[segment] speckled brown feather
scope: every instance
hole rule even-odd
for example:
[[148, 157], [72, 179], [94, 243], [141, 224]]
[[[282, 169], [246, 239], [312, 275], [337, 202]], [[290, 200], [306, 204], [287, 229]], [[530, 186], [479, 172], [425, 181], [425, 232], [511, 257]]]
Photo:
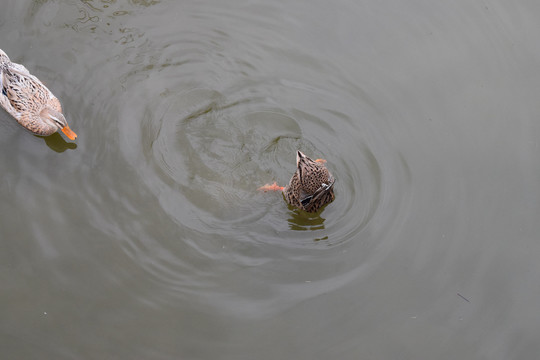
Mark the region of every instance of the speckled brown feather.
[[285, 198], [289, 204], [309, 212], [317, 212], [321, 207], [334, 200], [333, 184], [335, 180], [324, 164], [314, 161], [301, 152], [297, 151], [297, 170], [293, 175], [289, 183], [283, 190]]
[[0, 105], [18, 121], [18, 123], [35, 134], [45, 136], [50, 135], [60, 129], [56, 126], [43, 120], [48, 114], [48, 108], [62, 113], [62, 109], [59, 101], [45, 85], [36, 77], [30, 74], [28, 70], [22, 65], [11, 62], [5, 53], [0, 48]]

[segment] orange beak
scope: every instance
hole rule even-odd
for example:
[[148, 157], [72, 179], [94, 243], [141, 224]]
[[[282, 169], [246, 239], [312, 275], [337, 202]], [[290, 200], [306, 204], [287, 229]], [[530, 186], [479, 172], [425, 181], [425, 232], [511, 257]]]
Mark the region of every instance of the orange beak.
[[72, 131], [69, 127], [69, 126], [66, 125], [62, 130], [63, 133], [71, 140], [75, 140], [77, 137], [76, 133]]

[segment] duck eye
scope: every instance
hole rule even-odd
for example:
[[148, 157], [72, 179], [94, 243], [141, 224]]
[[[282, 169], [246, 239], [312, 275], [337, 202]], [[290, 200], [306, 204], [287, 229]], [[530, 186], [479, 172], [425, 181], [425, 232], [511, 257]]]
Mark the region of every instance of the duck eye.
[[53, 116], [49, 117], [60, 127], [63, 127], [64, 126], [61, 121], [57, 118]]

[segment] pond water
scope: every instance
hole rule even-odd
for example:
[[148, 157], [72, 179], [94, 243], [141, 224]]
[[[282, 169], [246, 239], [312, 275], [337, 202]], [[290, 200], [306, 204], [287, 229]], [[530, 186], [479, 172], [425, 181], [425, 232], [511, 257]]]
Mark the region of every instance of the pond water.
[[[57, 134], [43, 139], [23, 130], [3, 109], [0, 113], [0, 269], [0, 348], [5, 359], [530, 359], [540, 354], [540, 220], [540, 2], [491, 0], [438, 2], [425, 0], [398, 1], [142, 0], [3, 0], [0, 16], [1, 49], [43, 81], [61, 101], [70, 126], [80, 137], [73, 143]], [[335, 201], [313, 215], [289, 208], [280, 194], [256, 192], [259, 186], [275, 181], [284, 186], [294, 171], [297, 148], [313, 158], [324, 158], [336, 178]]]

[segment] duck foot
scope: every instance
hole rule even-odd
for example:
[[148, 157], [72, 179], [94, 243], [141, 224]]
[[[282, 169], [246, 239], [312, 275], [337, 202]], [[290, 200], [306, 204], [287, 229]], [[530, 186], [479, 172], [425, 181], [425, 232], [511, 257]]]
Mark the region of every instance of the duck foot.
[[281, 191], [285, 188], [281, 186], [278, 186], [276, 182], [272, 183], [274, 184], [265, 184], [265, 185], [258, 188], [257, 190], [266, 192], [269, 191]]

